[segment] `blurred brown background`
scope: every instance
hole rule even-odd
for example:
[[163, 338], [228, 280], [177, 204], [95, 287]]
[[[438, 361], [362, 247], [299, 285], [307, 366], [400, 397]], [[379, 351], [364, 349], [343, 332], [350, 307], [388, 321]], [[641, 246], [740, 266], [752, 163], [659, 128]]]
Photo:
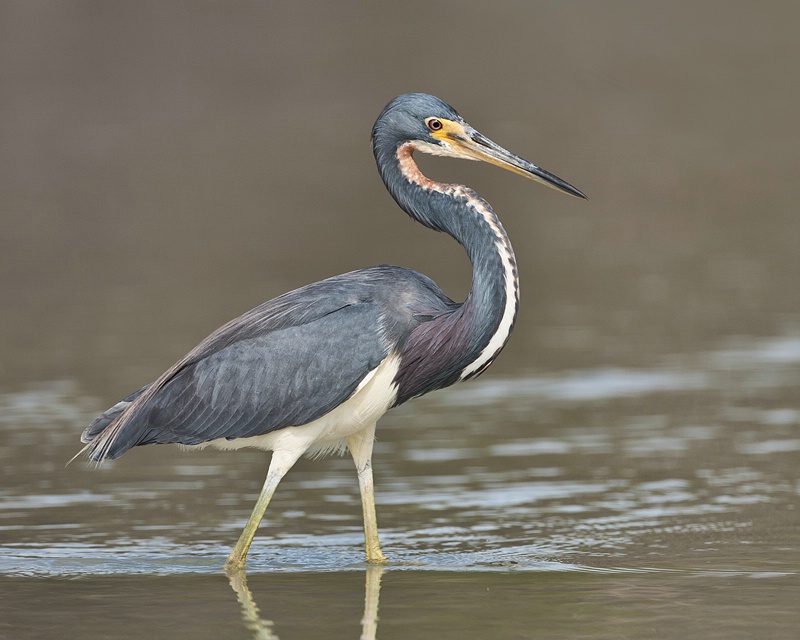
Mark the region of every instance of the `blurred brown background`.
[[524, 306], [510, 350], [495, 365], [502, 372], [609, 364], [648, 364], [666, 354], [704, 349], [731, 337], [792, 333], [798, 328], [800, 245], [800, 147], [796, 122], [800, 107], [798, 11], [796, 3], [678, 2], [659, 6], [634, 2], [529, 2], [284, 3], [208, 2], [6, 2], [0, 6], [0, 382], [12, 389], [33, 381], [69, 379], [108, 402], [155, 376], [220, 323], [285, 290], [346, 270], [385, 262], [411, 266], [435, 278], [453, 297], [462, 298], [469, 285], [469, 266], [455, 243], [409, 222], [382, 189], [369, 148], [370, 125], [388, 99], [407, 90], [431, 92], [451, 103], [476, 127], [503, 145], [574, 183], [592, 198], [588, 203], [572, 200], [489, 167], [443, 160], [422, 161], [432, 177], [468, 183], [490, 201], [503, 219], [519, 256]]

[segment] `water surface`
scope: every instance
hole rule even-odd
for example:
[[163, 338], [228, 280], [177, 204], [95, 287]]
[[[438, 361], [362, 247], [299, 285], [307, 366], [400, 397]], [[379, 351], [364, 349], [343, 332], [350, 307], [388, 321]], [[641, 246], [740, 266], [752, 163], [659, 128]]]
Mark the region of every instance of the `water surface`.
[[106, 637], [81, 603], [109, 612], [118, 626], [148, 610], [147, 623], [114, 637], [171, 637], [177, 632], [203, 637], [245, 637], [266, 620], [275, 637], [358, 637], [365, 596], [380, 602], [380, 637], [441, 637], [442, 624], [453, 637], [462, 637], [476, 627], [519, 638], [540, 632], [559, 637], [637, 637], [654, 628], [656, 637], [678, 637], [709, 624], [708, 637], [779, 636], [799, 621], [795, 606], [800, 580], [798, 455], [800, 411], [794, 399], [800, 367], [800, 339], [788, 336], [725, 348], [649, 370], [600, 369], [486, 381], [434, 395], [384, 418], [374, 457], [383, 545], [391, 561], [377, 576], [364, 571], [357, 482], [348, 459], [303, 462], [285, 478], [251, 551], [248, 563], [249, 595], [262, 614], [242, 621], [221, 566], [256, 497], [267, 464], [264, 453], [181, 452], [173, 447], [145, 447], [98, 469], [76, 462], [64, 469], [64, 452], [75, 446], [66, 427], [90, 415], [70, 384], [56, 383], [1, 397], [5, 427], [2, 432], [3, 469], [16, 479], [0, 495], [0, 582], [11, 628], [28, 629], [26, 602], [31, 592], [50, 603], [37, 617], [35, 637], [62, 637], [65, 626], [77, 637]]

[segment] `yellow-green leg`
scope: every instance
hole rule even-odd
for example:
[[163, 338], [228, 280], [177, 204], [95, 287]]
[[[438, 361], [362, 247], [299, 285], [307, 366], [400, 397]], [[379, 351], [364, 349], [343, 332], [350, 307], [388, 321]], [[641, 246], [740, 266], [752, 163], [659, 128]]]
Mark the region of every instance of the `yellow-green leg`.
[[298, 459], [299, 454], [276, 451], [273, 455], [265, 482], [255, 506], [238, 541], [228, 557], [225, 567], [229, 569], [239, 569], [245, 566], [247, 554], [270, 501], [278, 485], [285, 474]]
[[368, 563], [385, 563], [387, 559], [380, 549], [374, 494], [374, 486], [371, 461], [374, 440], [375, 424], [359, 433], [348, 438], [348, 446], [352, 455], [357, 470], [360, 489], [364, 522], [366, 558]]

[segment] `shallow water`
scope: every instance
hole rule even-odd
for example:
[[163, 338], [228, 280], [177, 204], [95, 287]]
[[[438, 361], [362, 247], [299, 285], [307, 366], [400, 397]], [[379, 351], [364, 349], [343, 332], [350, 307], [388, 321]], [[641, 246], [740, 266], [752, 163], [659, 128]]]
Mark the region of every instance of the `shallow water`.
[[[1, 397], [3, 474], [15, 477], [0, 493], [0, 580], [6, 624], [22, 637], [108, 637], [100, 618], [111, 617], [114, 637], [219, 637], [358, 637], [366, 595], [379, 604], [379, 637], [469, 637], [472, 629], [508, 637], [678, 637], [703, 633], [704, 637], [787, 637], [800, 619], [796, 605], [800, 587], [800, 501], [797, 385], [800, 374], [800, 338], [785, 335], [670, 361], [653, 370], [603, 369], [485, 381], [439, 393], [386, 416], [380, 427], [375, 462], [382, 541], [390, 562], [378, 576], [364, 571], [358, 487], [348, 459], [303, 462], [284, 479], [250, 554], [247, 574], [251, 597], [262, 613], [243, 619], [221, 567], [259, 491], [267, 457], [257, 452], [183, 452], [171, 447], [146, 447], [100, 469], [64, 461], [76, 447], [69, 428], [90, 416], [89, 407], [68, 384], [55, 383]], [[30, 595], [48, 605], [31, 620]]]

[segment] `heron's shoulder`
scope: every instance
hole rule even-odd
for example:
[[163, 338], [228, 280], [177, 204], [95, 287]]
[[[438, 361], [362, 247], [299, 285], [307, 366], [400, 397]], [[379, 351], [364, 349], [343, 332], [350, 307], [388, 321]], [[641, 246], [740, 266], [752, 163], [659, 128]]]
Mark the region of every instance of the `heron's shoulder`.
[[403, 334], [417, 324], [415, 316], [442, 313], [455, 305], [431, 279], [411, 269], [389, 265], [379, 265], [331, 277], [299, 288], [267, 301], [225, 324], [210, 335], [189, 353], [178, 366], [182, 367], [205, 358], [236, 343], [262, 338], [277, 331], [305, 326], [310, 330], [320, 321], [340, 312], [349, 317], [353, 306], [361, 309], [359, 316], [362, 320], [371, 313], [375, 320], [357, 328], [368, 333], [385, 331], [387, 324]]
[[391, 265], [379, 265], [351, 273], [356, 274], [358, 278], [369, 282], [375, 296], [379, 298], [384, 297], [399, 301], [404, 299], [409, 302], [417, 301], [418, 303], [449, 306], [455, 304], [430, 277], [409, 268]]

